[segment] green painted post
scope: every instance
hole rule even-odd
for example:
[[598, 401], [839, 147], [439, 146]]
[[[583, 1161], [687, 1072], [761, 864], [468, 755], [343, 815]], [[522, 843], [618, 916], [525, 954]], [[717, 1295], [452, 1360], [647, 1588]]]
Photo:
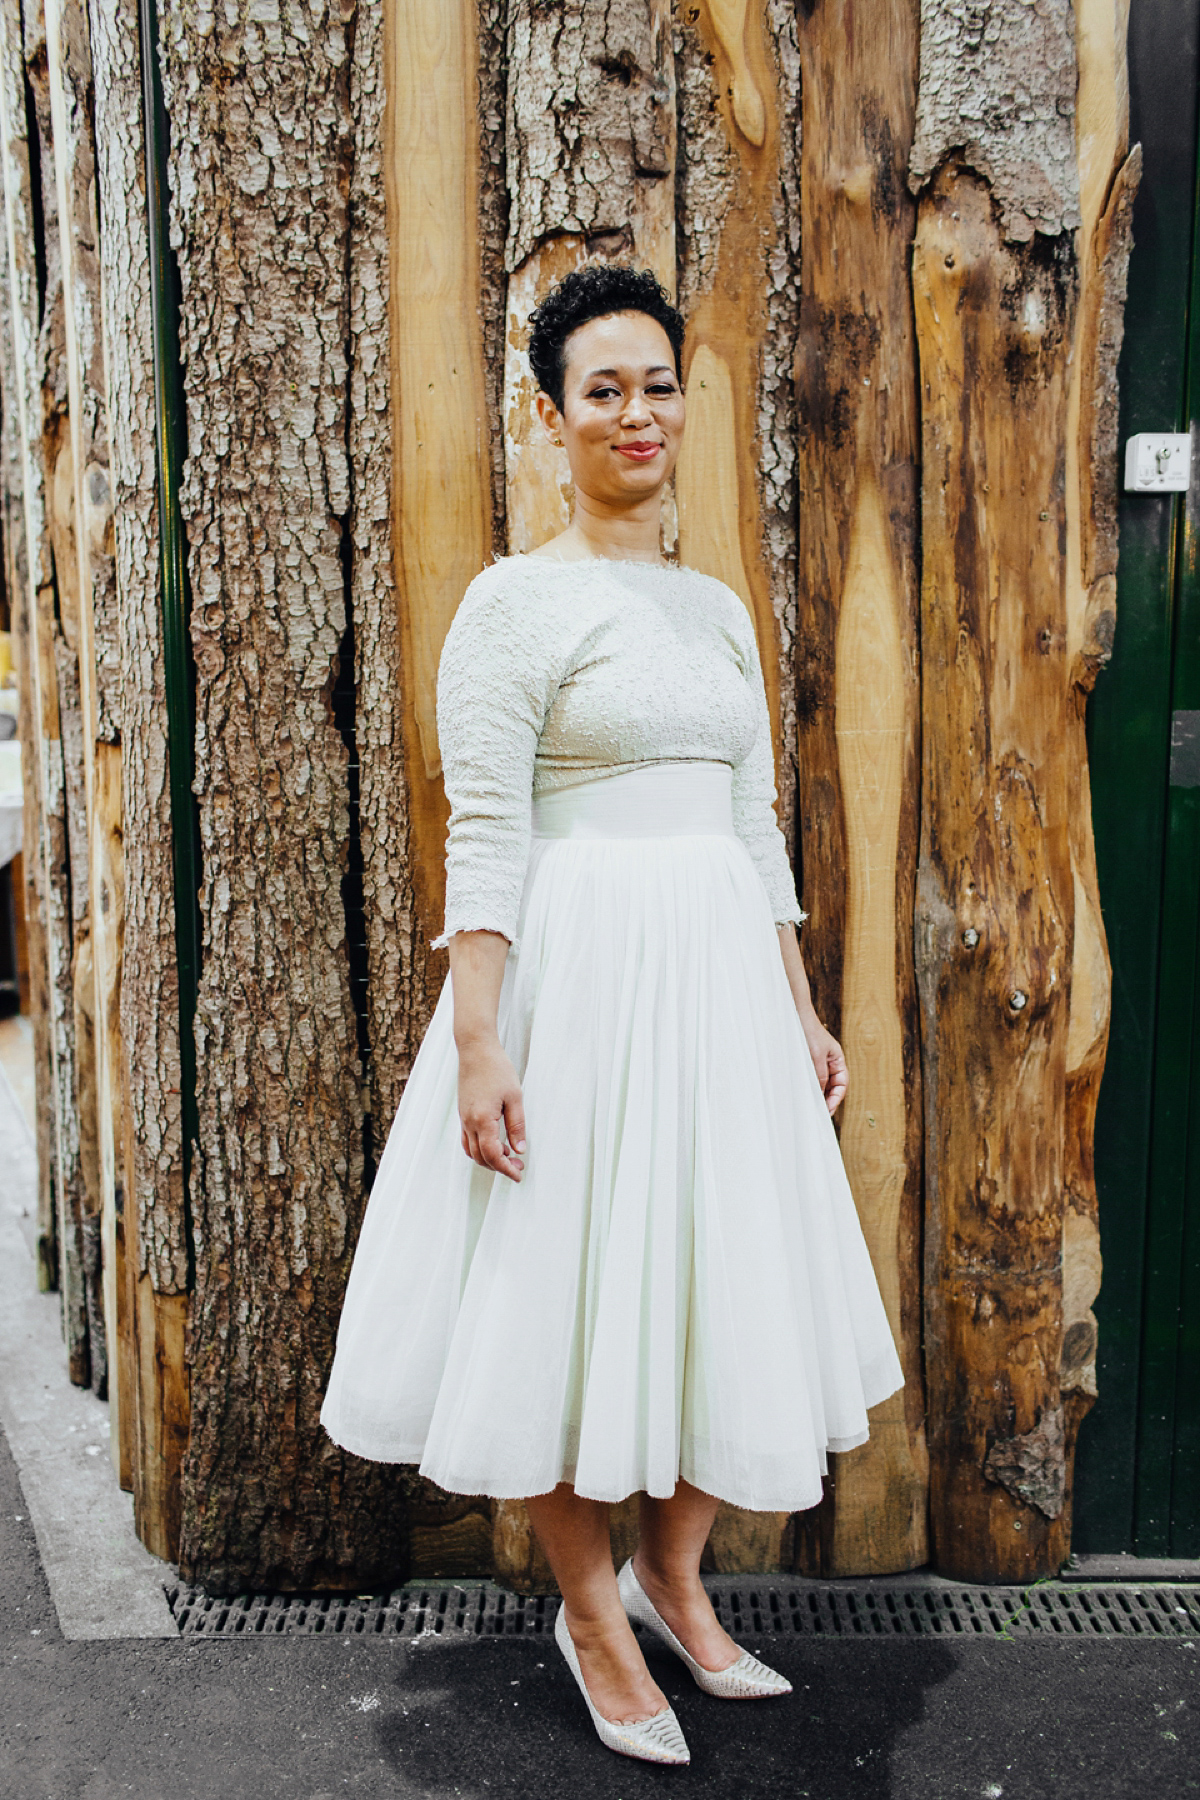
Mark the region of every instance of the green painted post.
[[[1088, 740], [1100, 895], [1113, 967], [1111, 1038], [1096, 1122], [1095, 1155], [1105, 1273], [1096, 1311], [1100, 1322], [1099, 1400], [1081, 1428], [1075, 1470], [1074, 1547], [1085, 1552], [1133, 1551], [1135, 1545], [1148, 1234], [1148, 1212], [1167, 807], [1175, 562], [1180, 510], [1174, 495], [1121, 494], [1116, 641], [1111, 665], [1100, 674], [1088, 711]], [[1200, 50], [1200, 7], [1195, 0], [1141, 0], [1130, 16], [1131, 137], [1143, 144], [1144, 174], [1135, 210], [1120, 382], [1120, 444], [1135, 431], [1183, 429]]]
[[173, 848], [176, 953], [178, 974], [180, 1066], [185, 1210], [189, 1210], [191, 1151], [197, 1132], [194, 1022], [199, 969], [198, 863], [196, 817], [192, 790], [194, 741], [193, 666], [189, 638], [190, 603], [180, 489], [186, 446], [186, 429], [180, 365], [177, 278], [169, 243], [167, 166], [168, 132], [158, 59], [158, 33], [155, 0], [140, 0], [145, 164], [155, 387], [159, 548]]

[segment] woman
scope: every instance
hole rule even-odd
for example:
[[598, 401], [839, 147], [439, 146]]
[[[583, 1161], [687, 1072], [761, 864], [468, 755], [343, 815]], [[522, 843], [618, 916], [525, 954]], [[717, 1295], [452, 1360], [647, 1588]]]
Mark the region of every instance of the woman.
[[[735, 1646], [718, 1624], [698, 1572], [719, 1499], [754, 1509], [798, 1511], [819, 1500], [826, 1453], [865, 1441], [868, 1410], [903, 1381], [830, 1122], [848, 1086], [844, 1057], [812, 1007], [795, 928], [802, 917], [776, 815], [770, 728], [752, 623], [741, 601], [717, 580], [663, 562], [659, 506], [683, 438], [682, 320], [649, 273], [592, 265], [568, 276], [535, 313], [530, 351], [542, 427], [568, 454], [576, 497], [572, 525], [535, 553], [502, 559], [471, 583], [448, 634], [438, 676], [438, 726], [449, 802], [445, 936], [451, 970], [385, 1147], [351, 1274], [322, 1421], [338, 1444], [372, 1459], [412, 1463], [447, 1490], [524, 1499], [563, 1596], [555, 1632], [604, 1743], [624, 1754], [670, 1763], [689, 1759], [676, 1718], [648, 1670], [628, 1620], [638, 1619], [682, 1657], [702, 1689], [732, 1699], [786, 1694], [789, 1683]], [[617, 1578], [609, 1555], [608, 1504], [640, 1493], [641, 1545]]]

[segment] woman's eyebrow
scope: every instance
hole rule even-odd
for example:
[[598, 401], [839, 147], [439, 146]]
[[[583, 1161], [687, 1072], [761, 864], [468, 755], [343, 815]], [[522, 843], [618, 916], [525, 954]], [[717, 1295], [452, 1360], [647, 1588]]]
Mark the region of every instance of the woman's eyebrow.
[[[590, 371], [584, 379], [592, 380], [602, 376], [619, 379], [620, 371], [613, 368], [603, 368]], [[650, 365], [642, 372], [647, 376], [663, 372], [675, 373], [670, 365]]]

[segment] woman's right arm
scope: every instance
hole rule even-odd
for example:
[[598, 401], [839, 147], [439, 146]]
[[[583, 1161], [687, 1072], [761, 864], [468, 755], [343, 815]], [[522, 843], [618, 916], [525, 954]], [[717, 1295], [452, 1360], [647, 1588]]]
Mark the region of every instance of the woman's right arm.
[[540, 587], [512, 565], [491, 567], [473, 583], [448, 633], [439, 668], [437, 718], [446, 790], [451, 809], [447, 841], [446, 927], [434, 947], [449, 947], [463, 1149], [474, 1161], [515, 1181], [521, 1178], [525, 1130], [519, 1079], [497, 1036], [497, 1015], [506, 959], [516, 933], [529, 853], [531, 792], [537, 743], [557, 682], [559, 646], [545, 616]]
[[513, 1065], [502, 1046], [497, 1031], [498, 1006], [509, 945], [505, 936], [488, 930], [461, 931], [451, 937], [449, 947], [454, 1013], [454, 1036], [459, 1058], [458, 1102], [464, 1152], [475, 1162], [519, 1182], [524, 1166], [519, 1154], [525, 1150], [525, 1125], [521, 1087]]

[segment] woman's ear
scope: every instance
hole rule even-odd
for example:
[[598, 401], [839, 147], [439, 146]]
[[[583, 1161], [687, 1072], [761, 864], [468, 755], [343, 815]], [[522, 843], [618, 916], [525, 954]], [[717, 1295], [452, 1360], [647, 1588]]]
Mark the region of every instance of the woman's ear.
[[562, 431], [562, 416], [551, 397], [543, 391], [539, 391], [536, 396], [536, 405], [539, 418], [550, 442], [561, 447], [563, 442]]

